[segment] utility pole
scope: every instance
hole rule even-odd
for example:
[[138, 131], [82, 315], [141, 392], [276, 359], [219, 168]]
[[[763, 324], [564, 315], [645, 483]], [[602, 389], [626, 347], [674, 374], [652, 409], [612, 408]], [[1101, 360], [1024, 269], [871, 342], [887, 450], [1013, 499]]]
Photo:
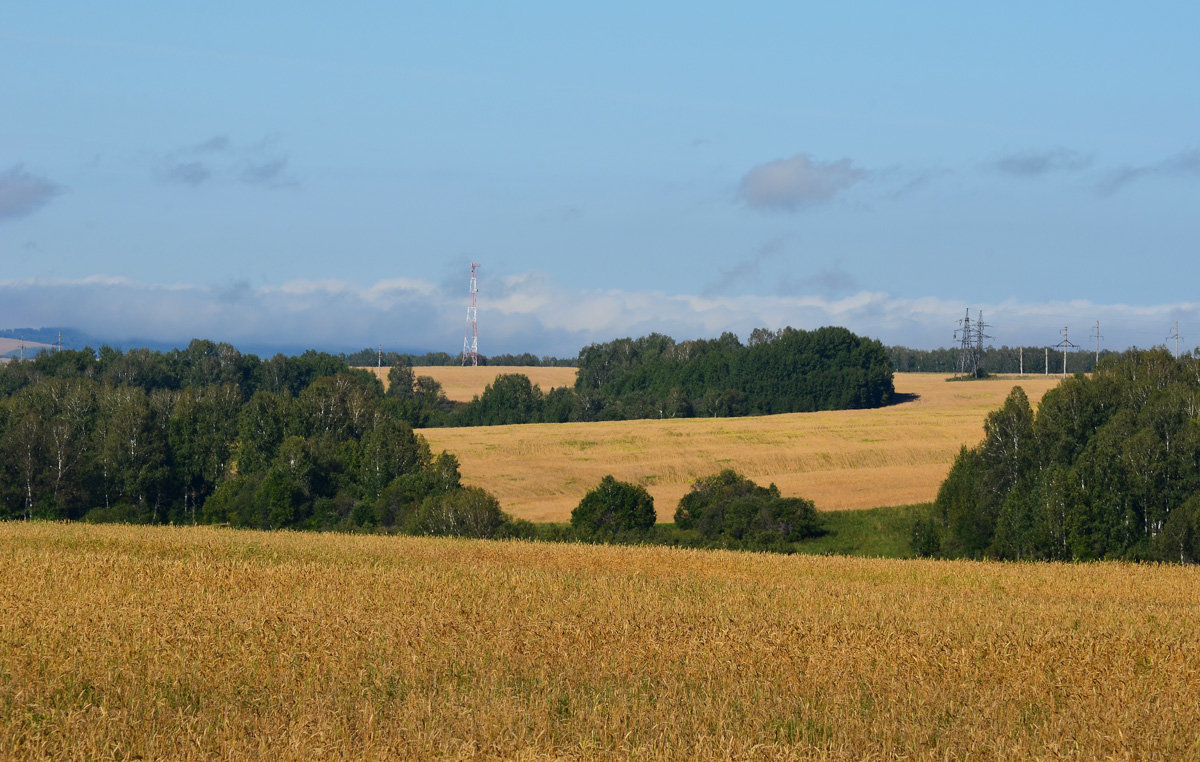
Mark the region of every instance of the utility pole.
[[382, 368], [382, 348], [380, 343], [377, 352], [377, 368]]
[[1100, 342], [1103, 337], [1100, 333], [1100, 324], [1097, 320], [1094, 330], [1093, 338], [1096, 340], [1096, 347], [1095, 360], [1097, 364], [1099, 360]]
[[1078, 348], [1078, 346], [1069, 341], [1069, 327], [1065, 327], [1062, 331], [1063, 339], [1057, 346], [1062, 348], [1063, 352], [1063, 376], [1067, 376], [1067, 355], [1070, 348]]
[[1019, 347], [1019, 358], [1020, 374], [1023, 378], [1024, 373], [1023, 370], [1023, 347]]
[[1177, 360], [1179, 356], [1179, 343], [1180, 339], [1179, 330], [1179, 322], [1175, 321], [1173, 333], [1166, 338], [1169, 340], [1174, 338], [1175, 346], [1175, 350], [1174, 355]]
[[1048, 377], [1048, 347], [1045, 348], [1044, 367], [1044, 372]]

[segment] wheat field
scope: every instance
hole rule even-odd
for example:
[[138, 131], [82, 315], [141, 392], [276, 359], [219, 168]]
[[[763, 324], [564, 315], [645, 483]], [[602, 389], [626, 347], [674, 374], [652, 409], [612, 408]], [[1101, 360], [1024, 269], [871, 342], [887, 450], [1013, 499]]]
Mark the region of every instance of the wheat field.
[[0, 757], [28, 759], [699, 759], [1200, 758], [1200, 568], [911, 561], [395, 537], [246, 532], [226, 529], [7, 523], [0, 530]]
[[659, 521], [672, 521], [676, 504], [695, 479], [727, 467], [736, 469], [761, 484], [775, 483], [784, 495], [812, 499], [820, 510], [855, 509], [932, 501], [960, 447], [981, 441], [986, 414], [999, 407], [1014, 385], [1022, 385], [1033, 404], [1061, 380], [1058, 376], [1003, 377], [967, 382], [948, 382], [945, 376], [930, 374], [896, 374], [896, 390], [908, 400], [882, 409], [820, 412], [744, 418], [654, 420], [530, 425], [421, 430], [434, 451], [448, 450], [460, 459], [463, 482], [492, 491], [509, 514], [536, 521], [566, 521], [582, 496], [607, 474], [645, 486], [654, 498]]
[[[487, 386], [500, 374], [519, 373], [526, 376], [544, 392], [556, 387], [574, 385], [577, 369], [572, 367], [491, 366], [413, 366], [415, 376], [428, 376], [439, 382], [448, 399], [461, 402], [468, 402], [476, 396], [481, 395]], [[365, 367], [360, 369], [374, 373], [386, 386], [390, 367]]]

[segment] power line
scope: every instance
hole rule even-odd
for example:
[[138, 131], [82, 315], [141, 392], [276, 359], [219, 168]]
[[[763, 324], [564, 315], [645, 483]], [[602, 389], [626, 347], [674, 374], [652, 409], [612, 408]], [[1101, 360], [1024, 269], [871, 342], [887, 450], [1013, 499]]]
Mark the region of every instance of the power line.
[[1078, 350], [1079, 346], [1069, 341], [1069, 327], [1064, 327], [1061, 331], [1063, 338], [1055, 347], [1062, 348], [1063, 356], [1063, 376], [1065, 377], [1067, 373], [1067, 357], [1070, 349], [1074, 348]]
[[959, 343], [959, 358], [956, 376], [961, 375], [978, 376], [978, 356], [975, 350], [975, 333], [969, 313], [969, 308], [966, 308], [965, 316], [958, 321], [959, 328], [954, 333], [955, 340]]
[[1169, 340], [1174, 339], [1175, 345], [1175, 350], [1174, 355], [1176, 359], [1179, 357], [1179, 344], [1180, 340], [1179, 327], [1179, 323], [1177, 320], [1174, 325], [1174, 329], [1172, 333], [1166, 337]]

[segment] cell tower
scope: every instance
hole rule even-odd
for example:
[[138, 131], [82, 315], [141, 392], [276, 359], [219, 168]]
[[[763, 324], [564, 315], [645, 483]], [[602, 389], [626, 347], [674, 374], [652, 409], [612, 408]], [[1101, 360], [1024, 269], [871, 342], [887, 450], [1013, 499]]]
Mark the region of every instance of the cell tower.
[[470, 296], [467, 314], [462, 359], [462, 365], [478, 366], [477, 298], [477, 270], [481, 264], [472, 262], [470, 268]]

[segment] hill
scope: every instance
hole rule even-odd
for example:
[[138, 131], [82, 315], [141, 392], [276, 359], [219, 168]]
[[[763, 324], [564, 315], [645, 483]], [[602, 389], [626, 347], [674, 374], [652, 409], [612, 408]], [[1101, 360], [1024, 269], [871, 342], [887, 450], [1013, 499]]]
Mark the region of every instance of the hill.
[[607, 474], [645, 486], [653, 496], [660, 521], [671, 521], [676, 504], [696, 478], [732, 467], [761, 484], [776, 483], [785, 496], [803, 496], [825, 510], [931, 502], [961, 446], [979, 442], [987, 414], [1001, 404], [1014, 385], [1022, 385], [1033, 403], [1062, 379], [1055, 376], [998, 377], [968, 382], [950, 382], [936, 374], [896, 374], [895, 389], [903, 402], [879, 409], [832, 411], [738, 418], [700, 418], [503, 426], [462, 429], [425, 429], [421, 431], [435, 452], [445, 449], [459, 457], [464, 484], [483, 487], [497, 496], [508, 513], [534, 521], [565, 521], [582, 496]]
[[30, 359], [35, 356], [37, 352], [44, 349], [49, 350], [55, 349], [53, 345], [40, 343], [16, 338], [6, 338], [0, 337], [0, 356], [7, 357], [18, 357], [23, 348], [25, 359]]

